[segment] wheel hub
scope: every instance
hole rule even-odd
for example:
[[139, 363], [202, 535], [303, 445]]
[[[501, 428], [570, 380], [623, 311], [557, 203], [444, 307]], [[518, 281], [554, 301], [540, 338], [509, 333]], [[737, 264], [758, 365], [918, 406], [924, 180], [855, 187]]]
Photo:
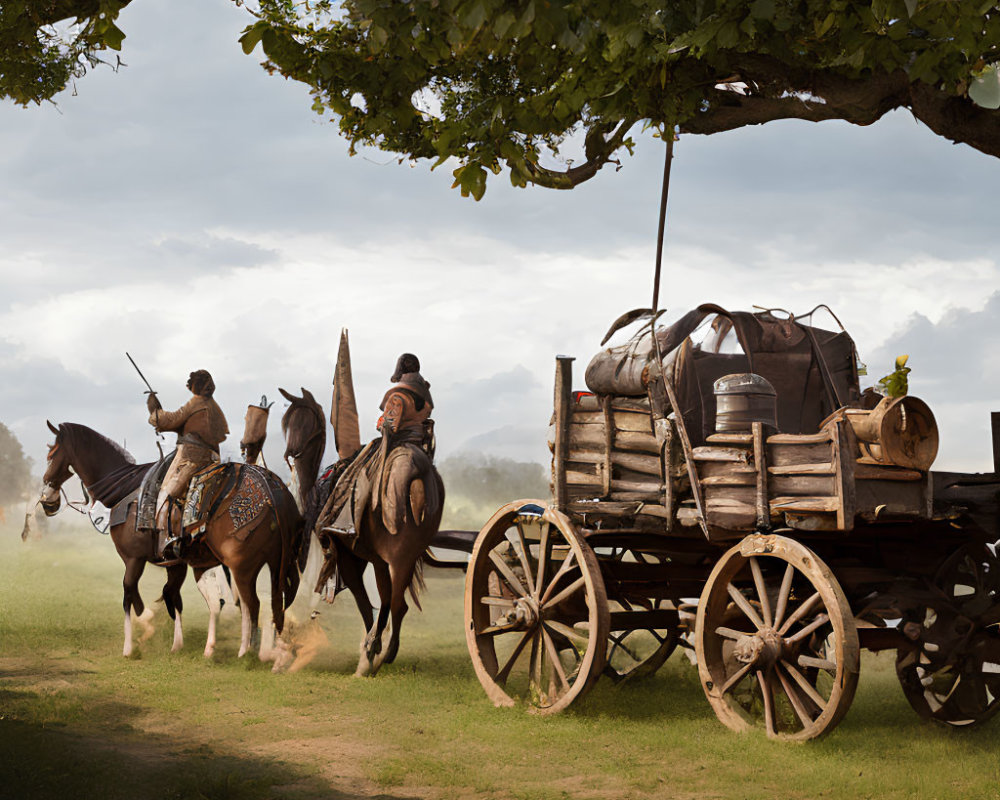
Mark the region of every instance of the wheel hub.
[[507, 612], [505, 616], [505, 620], [506, 624], [514, 627], [525, 629], [535, 626], [539, 621], [541, 616], [539, 607], [537, 603], [533, 598], [527, 597], [520, 597], [515, 600], [514, 608]]
[[742, 636], [736, 642], [733, 653], [734, 658], [741, 663], [769, 666], [777, 662], [781, 655], [783, 647], [783, 638], [772, 628], [764, 628], [751, 635]]

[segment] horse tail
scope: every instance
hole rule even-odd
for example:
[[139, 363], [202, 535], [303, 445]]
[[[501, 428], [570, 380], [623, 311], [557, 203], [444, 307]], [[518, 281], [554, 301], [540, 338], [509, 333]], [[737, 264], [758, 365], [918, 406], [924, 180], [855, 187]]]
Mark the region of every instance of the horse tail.
[[410, 596], [418, 610], [422, 611], [419, 595], [426, 589], [426, 585], [423, 573], [426, 554], [421, 554], [414, 565], [413, 574], [408, 589]]

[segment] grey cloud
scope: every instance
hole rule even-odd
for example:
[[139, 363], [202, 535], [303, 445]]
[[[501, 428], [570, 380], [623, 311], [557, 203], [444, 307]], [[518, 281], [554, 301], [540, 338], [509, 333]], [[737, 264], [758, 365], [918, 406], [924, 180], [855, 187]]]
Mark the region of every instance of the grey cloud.
[[870, 379], [873, 383], [892, 370], [896, 356], [908, 354], [910, 393], [926, 401], [934, 412], [940, 428], [941, 446], [937, 467], [959, 471], [988, 471], [992, 469], [992, 453], [990, 431], [990, 412], [1000, 410], [1000, 358], [997, 354], [998, 332], [1000, 328], [1000, 292], [994, 292], [981, 311], [954, 310], [946, 313], [937, 324], [917, 314], [904, 329], [898, 332], [868, 358]]
[[156, 243], [155, 249], [160, 251], [159, 259], [162, 263], [171, 265], [171, 278], [178, 274], [172, 270], [180, 267], [182, 274], [185, 269], [202, 272], [206, 268], [244, 267], [259, 266], [274, 263], [279, 259], [276, 252], [253, 244], [226, 237], [222, 238], [208, 235], [202, 235], [195, 239], [174, 237], [164, 239]]

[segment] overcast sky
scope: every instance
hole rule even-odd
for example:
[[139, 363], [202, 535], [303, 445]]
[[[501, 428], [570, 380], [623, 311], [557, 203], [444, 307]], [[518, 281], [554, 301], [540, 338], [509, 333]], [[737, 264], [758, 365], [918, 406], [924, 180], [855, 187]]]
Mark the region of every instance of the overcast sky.
[[[349, 327], [364, 437], [372, 433], [378, 405], [399, 352], [417, 352], [434, 394], [440, 454], [470, 449], [543, 462], [556, 353], [577, 356], [576, 389], [607, 325], [625, 310], [650, 304], [663, 143], [639, 133], [637, 153], [572, 192], [511, 188], [505, 178], [492, 181], [482, 202], [475, 203], [451, 189], [450, 168], [399, 164], [389, 153], [350, 158], [334, 124], [313, 114], [305, 87], [266, 74], [236, 43], [247, 14], [224, 0], [137, 0], [122, 13], [124, 69], [96, 68], [53, 105], [24, 109], [0, 102], [0, 416], [39, 464], [51, 437], [44, 420], [83, 422], [126, 444], [140, 461], [156, 456], [139, 380], [123, 354], [133, 354], [168, 408], [184, 402], [187, 372], [202, 367], [213, 372], [232, 433], [222, 452], [237, 456], [245, 407], [263, 394], [276, 398], [266, 456], [273, 466], [281, 453], [278, 388], [308, 387], [327, 406], [339, 331]], [[940, 469], [990, 470], [989, 411], [1000, 410], [1000, 270], [995, 252], [999, 161], [935, 136], [906, 114], [893, 114], [871, 127], [787, 122], [706, 137], [685, 136], [676, 144], [661, 300], [673, 319], [703, 301], [746, 310], [754, 304], [803, 312], [827, 302], [853, 335], [874, 380], [890, 370], [896, 354], [910, 353], [911, 392], [930, 402], [941, 428]]]

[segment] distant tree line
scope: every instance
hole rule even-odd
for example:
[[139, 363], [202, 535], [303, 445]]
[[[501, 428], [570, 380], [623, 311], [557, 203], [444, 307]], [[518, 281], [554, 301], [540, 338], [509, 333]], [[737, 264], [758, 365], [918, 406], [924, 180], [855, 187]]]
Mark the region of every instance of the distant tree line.
[[0, 422], [0, 506], [8, 505], [26, 498], [31, 488], [32, 481], [31, 474], [32, 460], [25, 455], [20, 442], [7, 426]]

